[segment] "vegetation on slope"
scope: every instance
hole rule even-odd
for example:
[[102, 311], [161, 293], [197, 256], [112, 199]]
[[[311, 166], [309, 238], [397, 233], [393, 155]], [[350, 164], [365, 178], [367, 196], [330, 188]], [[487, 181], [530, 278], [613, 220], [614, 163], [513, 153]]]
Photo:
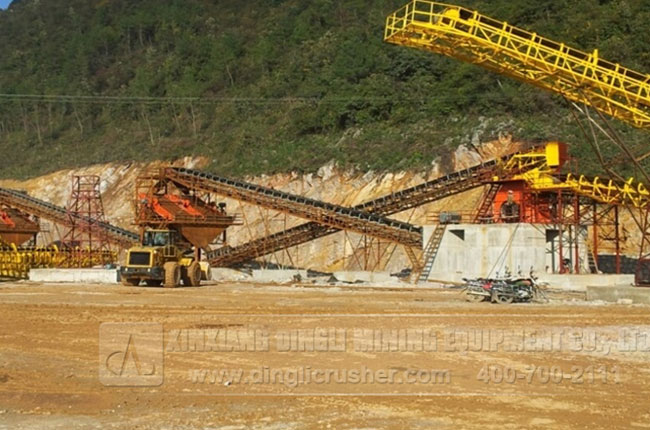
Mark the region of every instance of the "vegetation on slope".
[[[561, 139], [572, 144], [572, 151], [589, 170], [597, 167], [586, 140], [564, 102], [556, 96], [448, 58], [382, 43], [385, 16], [404, 4], [406, 0], [253, 0], [244, 2], [232, 0], [16, 0], [7, 11], [0, 11], [0, 177], [23, 177], [67, 167], [117, 160], [171, 159], [186, 155], [203, 155], [212, 160], [210, 168], [227, 176], [295, 170], [312, 170], [331, 160], [362, 169], [399, 169], [428, 166], [457, 146], [494, 138], [501, 133], [532, 140]], [[588, 51], [599, 47], [601, 57], [641, 71], [650, 71], [650, 4], [642, 0], [561, 0], [550, 2], [531, 0], [463, 0], [462, 5]], [[615, 124], [626, 141], [641, 148], [647, 136], [622, 124]]]

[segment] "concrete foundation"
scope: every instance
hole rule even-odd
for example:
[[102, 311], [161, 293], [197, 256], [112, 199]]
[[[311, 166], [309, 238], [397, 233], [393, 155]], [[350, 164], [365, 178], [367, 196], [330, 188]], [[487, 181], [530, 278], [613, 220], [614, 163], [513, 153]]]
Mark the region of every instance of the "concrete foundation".
[[227, 268], [212, 268], [211, 271], [212, 280], [217, 281], [241, 281], [248, 282], [271, 283], [289, 283], [296, 282], [298, 275], [302, 281], [307, 279], [307, 270], [253, 270], [251, 274], [245, 272]]
[[252, 276], [244, 272], [228, 268], [223, 268], [211, 268], [211, 280], [216, 281], [247, 281], [251, 280]]
[[[212, 268], [211, 273], [213, 281], [238, 281], [264, 283], [277, 283], [284, 284], [300, 282], [307, 283], [314, 281], [323, 283], [330, 282], [330, 275], [318, 277], [308, 277], [307, 270], [253, 270], [251, 274], [227, 268]], [[387, 272], [353, 271], [339, 271], [332, 274], [338, 283], [344, 284], [351, 283], [362, 283], [374, 286], [400, 285], [401, 286], [405, 285], [399, 278], [392, 276]]]
[[589, 274], [580, 275], [562, 274], [539, 274], [539, 282], [547, 282], [551, 288], [579, 291], [585, 291], [591, 286], [608, 288], [612, 288], [616, 286], [631, 286], [634, 282], [634, 275], [626, 274], [617, 275]]
[[115, 284], [119, 283], [119, 275], [117, 269], [31, 269], [29, 273], [29, 281], [48, 283], [84, 283]]
[[611, 286], [607, 287], [601, 286], [588, 286], [586, 290], [587, 292], [587, 300], [594, 301], [598, 300], [608, 302], [629, 304], [633, 303], [638, 304], [650, 304], [650, 288], [623, 286]]
[[[443, 237], [439, 251], [431, 271], [430, 279], [445, 279], [458, 282], [462, 277], [492, 277], [505, 272], [506, 268], [514, 274], [520, 272], [527, 276], [532, 268], [537, 275], [559, 271], [560, 263], [558, 231], [547, 225], [522, 223], [520, 224], [454, 224], [448, 225]], [[587, 273], [587, 250], [582, 237], [578, 242], [578, 261], [581, 273]], [[575, 267], [575, 248], [564, 246], [562, 259], [568, 259], [570, 267]], [[424, 226], [423, 237], [424, 246], [426, 246], [435, 226]]]
[[295, 282], [298, 278], [303, 281], [307, 279], [307, 270], [252, 270], [252, 281], [256, 282], [288, 283]]
[[338, 281], [354, 283], [358, 282], [373, 283], [395, 283], [399, 282], [399, 279], [391, 276], [389, 272], [352, 271], [340, 271], [332, 273]]

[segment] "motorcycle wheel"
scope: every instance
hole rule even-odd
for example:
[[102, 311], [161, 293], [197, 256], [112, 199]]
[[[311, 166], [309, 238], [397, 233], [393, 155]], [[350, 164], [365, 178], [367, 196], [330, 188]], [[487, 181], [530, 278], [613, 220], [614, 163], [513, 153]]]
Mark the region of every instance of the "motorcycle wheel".
[[501, 304], [509, 304], [513, 302], [514, 301], [514, 297], [509, 295], [498, 295], [497, 298], [497, 302]]
[[481, 302], [485, 300], [485, 296], [480, 295], [476, 294], [466, 294], [466, 300], [470, 302]]

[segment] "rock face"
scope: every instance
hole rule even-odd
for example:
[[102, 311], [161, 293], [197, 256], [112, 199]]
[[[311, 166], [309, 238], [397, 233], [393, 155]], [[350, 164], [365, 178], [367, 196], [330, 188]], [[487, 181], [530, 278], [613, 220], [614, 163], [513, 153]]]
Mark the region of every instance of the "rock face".
[[[520, 144], [507, 137], [475, 147], [461, 147], [452, 154], [447, 165], [434, 164], [429, 172], [406, 171], [390, 173], [368, 172], [363, 173], [349, 170], [343, 170], [332, 164], [325, 165], [315, 173], [304, 174], [290, 173], [244, 178], [248, 181], [287, 192], [346, 206], [352, 206], [433, 179], [438, 176], [517, 150]], [[325, 271], [344, 270], [376, 270], [397, 271], [411, 266], [402, 247], [353, 233], [340, 232], [263, 258], [268, 263]], [[163, 162], [114, 164], [97, 165], [75, 170], [66, 170], [25, 181], [0, 181], [0, 186], [26, 190], [31, 195], [64, 207], [69, 199], [72, 175], [97, 175], [101, 176], [104, 207], [109, 222], [132, 229], [134, 181], [143, 171], [159, 168]], [[228, 211], [240, 215], [245, 224], [228, 229], [228, 241], [230, 245], [235, 245], [306, 222], [299, 218], [226, 199]], [[431, 214], [440, 210], [469, 211], [474, 209], [482, 193], [482, 189], [478, 189], [392, 216], [393, 218], [419, 225], [431, 223]], [[206, 164], [204, 159], [187, 157], [173, 164], [198, 169]], [[57, 236], [54, 228], [52, 236]]]
[[[145, 171], [159, 168], [164, 163], [158, 162], [149, 163], [101, 164], [72, 170], [64, 170], [43, 176], [24, 181], [0, 180], [1, 187], [23, 190], [32, 196], [55, 204], [63, 207], [67, 205], [71, 191], [73, 175], [98, 175], [101, 180], [101, 186], [102, 197], [105, 213], [108, 221], [121, 227], [133, 230], [133, 210], [134, 186], [136, 177]], [[50, 230], [43, 234], [42, 240], [49, 242], [58, 239], [63, 230], [59, 227], [43, 221], [45, 230]], [[186, 157], [173, 164], [181, 166], [199, 168], [206, 164], [204, 159]]]

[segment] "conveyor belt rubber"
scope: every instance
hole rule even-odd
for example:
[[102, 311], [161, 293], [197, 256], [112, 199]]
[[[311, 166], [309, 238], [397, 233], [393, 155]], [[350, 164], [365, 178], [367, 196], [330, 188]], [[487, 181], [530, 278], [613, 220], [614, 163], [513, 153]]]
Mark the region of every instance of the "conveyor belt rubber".
[[421, 246], [421, 228], [408, 223], [386, 218], [379, 214], [366, 212], [355, 208], [345, 207], [300, 196], [245, 182], [225, 178], [191, 169], [181, 168], [170, 168], [166, 174], [166, 178], [182, 187], [214, 193], [248, 203], [287, 213], [291, 215], [303, 218], [329, 227], [354, 231], [409, 246]]
[[[362, 211], [382, 216], [393, 214], [439, 200], [483, 185], [493, 177], [500, 166], [506, 165], [509, 160], [520, 153], [518, 152], [437, 178], [431, 181], [378, 198], [356, 206], [354, 210]], [[311, 241], [339, 231], [339, 229], [313, 222], [310, 222], [264, 237], [233, 247], [223, 247], [209, 253], [208, 258], [213, 266], [230, 266], [242, 263], [249, 260]], [[507, 173], [512, 175], [521, 173], [522, 168], [513, 168]], [[524, 169], [532, 169], [541, 165], [537, 163], [525, 165]], [[536, 147], [529, 150], [532, 152], [540, 150]]]
[[[60, 224], [64, 224], [68, 222], [69, 218], [66, 209], [45, 201], [37, 199], [19, 191], [4, 188], [0, 188], [0, 202], [30, 214], [38, 216]], [[139, 236], [135, 233], [129, 231], [104, 222], [97, 223], [97, 226], [106, 233], [109, 240], [123, 246], [127, 246], [139, 240]]]

